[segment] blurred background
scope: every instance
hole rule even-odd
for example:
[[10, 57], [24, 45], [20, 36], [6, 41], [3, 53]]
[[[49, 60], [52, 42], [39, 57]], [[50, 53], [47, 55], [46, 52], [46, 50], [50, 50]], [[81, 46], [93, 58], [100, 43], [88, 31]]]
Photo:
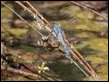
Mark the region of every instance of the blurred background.
[[[82, 55], [89, 63], [94, 69], [102, 81], [107, 81], [108, 79], [108, 21], [105, 20], [101, 17], [95, 14], [89, 10], [87, 9], [80, 8], [79, 6], [75, 5], [70, 2], [66, 1], [30, 1], [30, 2], [50, 23], [55, 23], [60, 24], [65, 33], [68, 41], [75, 46]], [[14, 53], [20, 53], [19, 55], [26, 59], [27, 61], [32, 62], [37, 66], [43, 64], [40, 62], [45, 62], [47, 67], [51, 70], [47, 71], [48, 75], [51, 76], [52, 81], [53, 80], [74, 81], [84, 81], [88, 80], [80, 70], [73, 64], [71, 64], [69, 60], [65, 57], [63, 53], [62, 53], [57, 50], [50, 52], [47, 50], [41, 47], [35, 46], [37, 45], [37, 41], [41, 39], [39, 35], [33, 30], [24, 22], [15, 15], [12, 11], [5, 7], [5, 6], [1, 5], [1, 42], [3, 42], [8, 49], [14, 51]], [[104, 16], [108, 17], [108, 1], [76, 1], [79, 3], [88, 7], [89, 8], [94, 10], [100, 13]], [[43, 78], [32, 79], [34, 78], [29, 78], [25, 76], [9, 72], [5, 70], [2, 70], [2, 75], [1, 73], [2, 80], [6, 81], [15, 81], [17, 80], [22, 81], [27, 81], [36, 80], [43, 81], [48, 80]], [[35, 27], [36, 21], [32, 18], [30, 13], [29, 13], [14, 2], [12, 1], [4, 1], [7, 5], [13, 9], [18, 13], [26, 20]], [[14, 66], [13, 61], [22, 63], [21, 59], [19, 59], [12, 57], [11, 59], [13, 60], [11, 64], [9, 62], [9, 66], [13, 67]], [[44, 74], [44, 77], [48, 78], [48, 76]], [[22, 70], [25, 68], [19, 68]], [[47, 34], [43, 32], [43, 34], [45, 34], [46, 35]]]

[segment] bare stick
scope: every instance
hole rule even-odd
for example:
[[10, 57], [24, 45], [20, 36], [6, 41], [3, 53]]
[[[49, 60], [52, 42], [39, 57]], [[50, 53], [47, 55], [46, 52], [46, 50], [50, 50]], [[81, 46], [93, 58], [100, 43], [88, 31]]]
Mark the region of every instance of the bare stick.
[[[25, 9], [34, 16], [38, 16], [37, 17], [39, 16], [33, 12], [20, 2], [18, 1], [14, 1], [23, 8]], [[51, 29], [47, 26], [44, 24], [45, 25], [45, 29], [50, 32], [51, 32]], [[45, 22], [41, 19], [44, 19], [44, 17], [42, 17], [41, 13], [40, 16], [41, 20], [40, 18], [41, 22], [43, 22], [43, 23]]]
[[87, 9], [99, 16], [103, 18], [108, 21], [108, 18], [97, 12], [98, 11], [92, 10], [92, 9], [85, 6], [74, 1], [69, 1], [72, 3], [76, 5], [85, 9]]
[[[92, 76], [97, 80], [98, 80], [97, 74], [96, 73], [93, 69], [89, 64], [78, 51], [72, 44], [71, 48], [76, 54], [76, 59], [78, 56], [79, 59], [77, 60], [81, 62], [82, 60], [82, 63], [87, 69]], [[81, 64], [81, 63], [80, 62], [80, 64]]]
[[[34, 5], [32, 5], [27, 1], [23, 1], [28, 4], [29, 7], [30, 5], [30, 9], [31, 7], [33, 11], [39, 16], [41, 16], [42, 16], [33, 6]], [[50, 23], [44, 18], [42, 20], [50, 26]], [[41, 17], [40, 17], [41, 19], [42, 17]]]
[[[66, 41], [67, 45], [71, 46], [68, 48], [72, 49], [70, 50], [72, 54], [71, 55], [80, 62], [81, 65], [84, 66], [87, 71], [97, 80], [98, 80], [97, 74], [96, 73], [93, 69], [89, 64], [79, 52], [73, 45], [69, 43], [67, 39], [65, 37], [65, 43]], [[64, 36], [66, 37], [65, 34]], [[73, 51], [74, 51], [74, 52], [73, 53]], [[81, 62], [82, 62], [82, 63], [81, 64]]]
[[36, 74], [30, 73], [17, 69], [12, 68], [7, 66], [6, 67], [1, 65], [1, 69], [4, 70], [5, 69], [12, 72], [17, 73], [28, 76], [32, 76], [37, 78], [41, 77], [40, 78], [42, 77]]
[[23, 18], [11, 8], [7, 6], [4, 2], [1, 2], [1, 3], [13, 12], [22, 20], [26, 23], [32, 28], [37, 31], [39, 35], [44, 36], [38, 31], [39, 30], [35, 28], [30, 24]]

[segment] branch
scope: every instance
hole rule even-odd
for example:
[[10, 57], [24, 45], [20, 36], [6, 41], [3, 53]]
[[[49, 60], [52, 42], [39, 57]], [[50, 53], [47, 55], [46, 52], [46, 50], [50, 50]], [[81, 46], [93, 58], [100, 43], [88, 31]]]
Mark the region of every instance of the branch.
[[103, 18], [108, 21], [108, 18], [106, 17], [94, 10], [85, 6], [74, 1], [70, 1], [71, 3], [76, 5], [82, 8], [90, 10], [90, 11], [99, 16]]
[[25, 72], [21, 70], [12, 68], [10, 67], [6, 67], [1, 65], [1, 70], [3, 70], [7, 69], [7, 70], [12, 72], [21, 74], [27, 76], [32, 76], [36, 78], [40, 78], [39, 77], [41, 78], [42, 77], [36, 74]]
[[43, 17], [43, 19], [42, 16], [33, 6], [34, 5], [31, 5], [28, 1], [24, 1], [29, 7], [30, 5], [30, 7], [33, 11], [34, 12], [40, 17], [40, 19], [41, 17], [43, 21], [49, 25], [50, 27], [50, 23]]

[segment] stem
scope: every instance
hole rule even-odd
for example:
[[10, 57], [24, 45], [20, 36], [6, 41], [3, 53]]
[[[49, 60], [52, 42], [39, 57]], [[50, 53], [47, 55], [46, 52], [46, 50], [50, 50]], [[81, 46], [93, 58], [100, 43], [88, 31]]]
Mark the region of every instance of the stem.
[[94, 10], [85, 6], [74, 1], [70, 1], [71, 3], [83, 8], [86, 9], [90, 10], [90, 11], [99, 16], [103, 18], [107, 21], [108, 21], [108, 18], [106, 17]]
[[22, 20], [26, 23], [32, 28], [37, 31], [39, 35], [44, 36], [38, 31], [39, 30], [35, 28], [30, 24], [23, 18], [14, 10], [6, 5], [4, 2], [1, 2], [1, 3], [13, 12]]

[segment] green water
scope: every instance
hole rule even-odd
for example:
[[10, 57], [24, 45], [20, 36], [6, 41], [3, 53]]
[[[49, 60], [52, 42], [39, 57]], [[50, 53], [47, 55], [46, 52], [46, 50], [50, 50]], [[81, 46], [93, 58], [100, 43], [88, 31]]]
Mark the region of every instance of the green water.
[[[107, 39], [108, 35], [106, 32], [104, 35], [101, 35], [101, 33], [106, 31], [108, 27], [107, 28], [107, 23], [105, 24], [101, 22], [97, 22], [93, 20], [90, 20], [94, 18], [94, 14], [92, 12], [85, 10], [87, 11], [82, 11], [79, 7], [74, 6], [70, 6], [63, 8], [58, 12], [68, 14], [71, 18], [75, 17], [77, 21], [72, 23], [66, 20], [56, 20], [51, 22], [55, 22], [61, 25], [63, 30], [65, 31], [67, 38], [77, 38], [77, 40], [82, 39], [79, 43], [75, 44], [75, 46], [83, 56], [90, 64], [96, 72], [97, 74], [100, 78], [100, 80], [107, 81], [108, 79], [108, 37]], [[74, 81], [89, 80], [89, 79], [85, 77], [85, 76], [74, 64], [70, 64], [70, 63], [67, 58], [63, 57], [65, 58], [61, 58], [54, 60], [50, 63], [48, 63], [52, 61], [47, 60], [45, 61], [48, 62], [47, 65], [50, 69], [52, 71], [51, 74], [57, 75], [59, 79], [67, 81]], [[63, 54], [57, 51], [49, 52], [47, 50], [33, 47], [31, 47], [27, 45], [22, 45], [14, 48], [16, 50], [20, 50], [25, 52], [29, 52], [37, 54], [48, 54], [52, 55], [59, 54]], [[4, 31], [2, 28], [2, 26], [5, 27], [11, 32], [17, 36], [19, 36], [24, 35], [27, 31], [27, 29], [15, 28], [11, 28], [10, 24], [2, 24], [1, 26], [1, 30]], [[12, 15], [13, 13], [6, 8], [4, 7], [2, 8], [1, 9], [1, 17], [2, 19], [6, 18], [8, 19], [12, 19]], [[31, 80], [31, 79], [24, 77], [20, 77], [16, 76], [18, 77], [13, 78], [15, 77], [11, 78], [12, 77], [5, 79], [8, 80]], [[33, 61], [30, 57], [30, 60], [28, 61]], [[8, 12], [8, 15], [5, 13]], [[10, 3], [9, 6], [11, 6]], [[49, 12], [48, 10], [47, 12]], [[67, 64], [66, 62], [67, 60]], [[84, 39], [85, 38], [87, 39]]]

